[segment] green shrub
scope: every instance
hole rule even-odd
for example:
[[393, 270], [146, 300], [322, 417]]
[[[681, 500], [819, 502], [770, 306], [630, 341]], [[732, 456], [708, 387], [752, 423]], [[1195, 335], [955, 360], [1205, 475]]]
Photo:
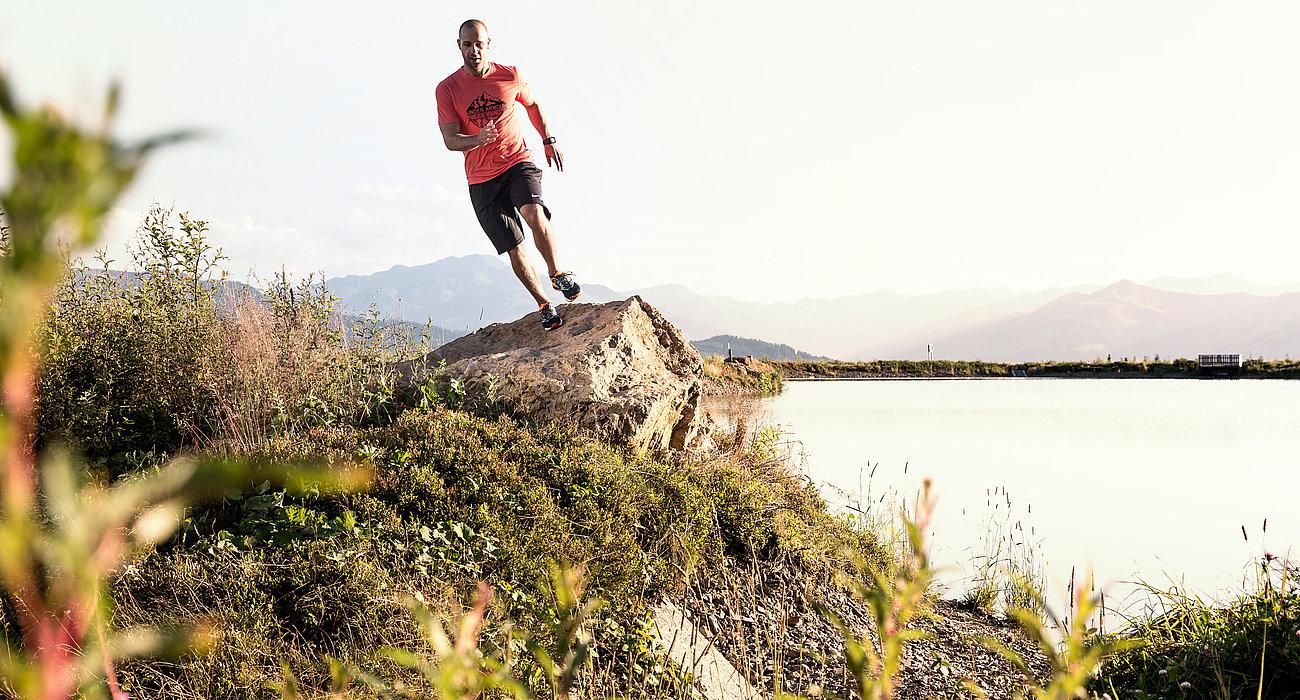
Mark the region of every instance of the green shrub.
[[223, 258], [207, 237], [207, 223], [154, 206], [138, 230], [131, 271], [114, 271], [102, 256], [97, 270], [75, 264], [60, 286], [38, 334], [44, 360], [38, 386], [39, 434], [42, 442], [65, 441], [109, 466], [114, 477], [129, 469], [128, 454], [168, 454], [184, 446], [253, 452], [276, 436], [337, 424], [376, 425], [391, 421], [401, 407], [393, 392], [391, 362], [427, 352], [427, 337], [415, 337], [407, 326], [382, 323], [376, 312], [350, 322], [341, 316], [329, 291], [313, 275], [295, 282], [282, 272], [274, 276], [263, 293], [227, 282], [216, 267]]
[[155, 207], [142, 223], [134, 256], [140, 272], [130, 276], [109, 271], [106, 260], [100, 271], [74, 265], [61, 286], [38, 334], [45, 359], [38, 383], [39, 431], [43, 441], [63, 439], [73, 442], [89, 456], [100, 458], [129, 451], [162, 452], [207, 433], [212, 402], [211, 379], [221, 351], [221, 335], [212, 288], [206, 281], [221, 254], [205, 242], [206, 223], [180, 215], [180, 229], [172, 224], [171, 212]]

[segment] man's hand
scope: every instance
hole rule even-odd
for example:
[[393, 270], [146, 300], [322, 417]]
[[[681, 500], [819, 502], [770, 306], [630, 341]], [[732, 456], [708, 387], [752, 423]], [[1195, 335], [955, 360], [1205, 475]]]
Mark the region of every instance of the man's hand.
[[558, 171], [563, 172], [563, 156], [560, 150], [553, 145], [546, 145], [544, 149], [546, 160], [548, 165], [553, 165]]
[[475, 136], [476, 146], [481, 146], [495, 141], [500, 137], [494, 120], [487, 123]]

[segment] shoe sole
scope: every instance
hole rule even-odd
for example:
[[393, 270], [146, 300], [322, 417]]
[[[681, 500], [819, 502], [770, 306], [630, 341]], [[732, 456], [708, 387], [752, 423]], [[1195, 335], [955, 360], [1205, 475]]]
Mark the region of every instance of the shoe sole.
[[553, 325], [547, 326], [549, 325], [543, 325], [544, 330], [548, 332], [557, 328], [563, 325], [563, 320], [561, 319]]

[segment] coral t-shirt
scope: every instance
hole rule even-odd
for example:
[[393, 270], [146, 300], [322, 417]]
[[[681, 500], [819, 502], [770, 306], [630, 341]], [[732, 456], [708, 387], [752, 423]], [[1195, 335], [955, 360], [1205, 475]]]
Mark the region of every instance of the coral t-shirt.
[[490, 121], [495, 120], [499, 135], [496, 141], [464, 152], [466, 174], [470, 185], [490, 180], [518, 163], [531, 160], [522, 132], [519, 110], [514, 108], [515, 101], [527, 107], [534, 104], [534, 95], [515, 67], [492, 63], [486, 75], [479, 78], [459, 69], [438, 84], [436, 91], [439, 124], [458, 124], [458, 133], [472, 136]]

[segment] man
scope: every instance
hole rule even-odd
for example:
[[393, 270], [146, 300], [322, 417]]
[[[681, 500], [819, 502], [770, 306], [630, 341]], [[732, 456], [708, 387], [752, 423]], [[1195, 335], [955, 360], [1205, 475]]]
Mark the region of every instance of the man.
[[464, 152], [470, 197], [481, 225], [499, 254], [508, 253], [514, 272], [539, 305], [541, 325], [548, 331], [560, 327], [562, 320], [549, 301], [520, 245], [525, 240], [520, 219], [527, 223], [537, 248], [547, 265], [551, 285], [569, 301], [576, 299], [582, 290], [569, 273], [558, 270], [550, 211], [542, 201], [541, 171], [531, 160], [514, 103], [522, 103], [535, 130], [542, 136], [547, 164], [563, 172], [563, 157], [530, 88], [515, 67], [496, 64], [487, 60], [490, 38], [484, 22], [472, 19], [461, 24], [457, 42], [464, 65], [437, 85], [438, 123], [445, 145], [450, 150]]

